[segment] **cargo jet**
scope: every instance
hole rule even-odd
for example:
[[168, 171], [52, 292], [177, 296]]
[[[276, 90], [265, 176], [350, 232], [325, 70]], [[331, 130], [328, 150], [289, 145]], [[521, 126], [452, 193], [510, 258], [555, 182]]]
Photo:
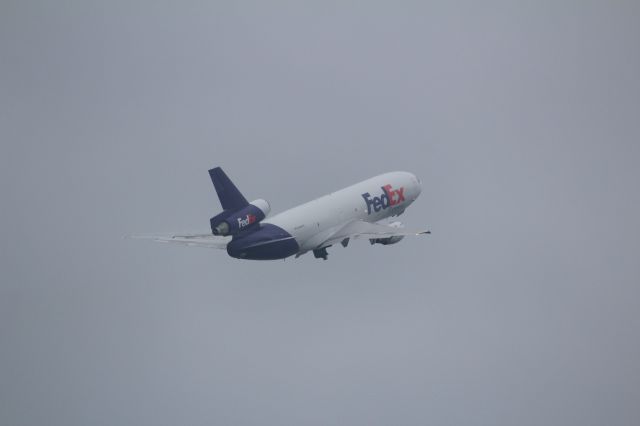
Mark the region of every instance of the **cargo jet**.
[[293, 255], [297, 258], [310, 251], [318, 258], [327, 259], [327, 248], [339, 243], [345, 248], [351, 239], [366, 238], [373, 244], [391, 245], [398, 242], [408, 235], [430, 234], [430, 231], [407, 231], [399, 221], [386, 224], [377, 222], [400, 215], [421, 195], [421, 181], [409, 172], [391, 172], [374, 177], [267, 218], [271, 209], [269, 204], [264, 198], [249, 202], [219, 166], [208, 171], [221, 204], [223, 211], [210, 219], [211, 234], [199, 234], [133, 236], [133, 238], [144, 238], [167, 243], [226, 249], [229, 256], [240, 259], [265, 260], [284, 259]]

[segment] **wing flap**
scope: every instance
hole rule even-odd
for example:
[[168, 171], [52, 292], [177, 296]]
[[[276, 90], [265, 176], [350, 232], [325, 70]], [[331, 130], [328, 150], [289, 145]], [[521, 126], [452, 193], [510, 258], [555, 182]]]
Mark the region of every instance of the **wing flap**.
[[413, 231], [378, 223], [371, 223], [360, 220], [354, 220], [337, 229], [331, 236], [321, 243], [317, 248], [327, 247], [342, 241], [346, 238], [360, 239], [363, 238], [369, 239], [374, 238], [383, 238], [397, 236], [404, 236], [430, 234], [430, 230], [425, 230]]

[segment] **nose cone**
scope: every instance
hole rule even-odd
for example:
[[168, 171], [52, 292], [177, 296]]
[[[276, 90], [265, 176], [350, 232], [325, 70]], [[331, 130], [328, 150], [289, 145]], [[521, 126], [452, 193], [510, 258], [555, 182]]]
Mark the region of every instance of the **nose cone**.
[[410, 177], [412, 183], [413, 193], [415, 194], [413, 198], [416, 199], [420, 194], [422, 190], [422, 183], [420, 179], [412, 173], [408, 173]]

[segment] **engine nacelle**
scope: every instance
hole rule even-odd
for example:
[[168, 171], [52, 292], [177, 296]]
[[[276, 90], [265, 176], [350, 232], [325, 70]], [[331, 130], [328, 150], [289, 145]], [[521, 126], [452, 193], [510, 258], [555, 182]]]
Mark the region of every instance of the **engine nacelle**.
[[253, 201], [245, 207], [236, 211], [225, 211], [214, 217], [210, 221], [212, 232], [215, 235], [225, 236], [230, 235], [235, 235], [256, 225], [266, 217], [270, 212], [270, 204], [265, 200], [259, 199]]
[[400, 241], [405, 237], [403, 236], [393, 236], [391, 237], [374, 239], [370, 239], [370, 242], [372, 245], [375, 244], [389, 245], [398, 243]]
[[[401, 235], [399, 236], [394, 236], [382, 238], [371, 239], [369, 240], [372, 245], [377, 244], [388, 245], [395, 244], [402, 240], [405, 237]], [[400, 229], [404, 227], [400, 221], [395, 222], [391, 223], [387, 226]]]

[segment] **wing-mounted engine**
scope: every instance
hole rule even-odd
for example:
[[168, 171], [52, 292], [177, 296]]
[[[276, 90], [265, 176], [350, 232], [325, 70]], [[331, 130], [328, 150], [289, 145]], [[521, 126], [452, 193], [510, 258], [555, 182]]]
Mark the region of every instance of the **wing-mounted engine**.
[[237, 234], [256, 227], [270, 212], [270, 205], [266, 200], [258, 198], [239, 210], [231, 211], [226, 210], [210, 219], [211, 230], [214, 235], [224, 236]]
[[[392, 236], [390, 237], [369, 239], [371, 245], [377, 244], [388, 245], [395, 244], [402, 240], [405, 236]], [[404, 228], [404, 225], [399, 221], [388, 224], [388, 226], [395, 228], [400, 228], [398, 229]]]

